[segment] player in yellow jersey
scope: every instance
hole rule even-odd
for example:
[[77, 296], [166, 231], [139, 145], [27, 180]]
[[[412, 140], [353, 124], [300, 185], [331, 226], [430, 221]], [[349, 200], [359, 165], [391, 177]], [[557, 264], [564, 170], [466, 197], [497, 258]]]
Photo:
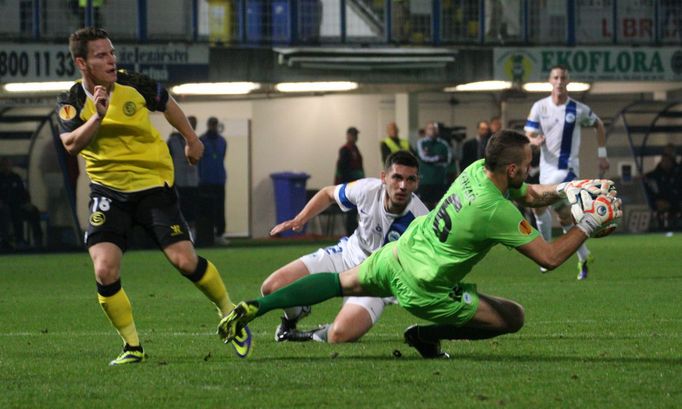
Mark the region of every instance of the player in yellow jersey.
[[[81, 71], [81, 78], [69, 91], [59, 97], [57, 107], [63, 145], [70, 155], [81, 154], [86, 163], [86, 170], [90, 179], [89, 221], [85, 241], [94, 265], [99, 304], [124, 341], [123, 352], [109, 364], [118, 365], [142, 362], [145, 357], [135, 326], [130, 302], [121, 285], [120, 274], [121, 259], [134, 225], [140, 225], [152, 237], [174, 267], [195, 284], [217, 307], [221, 316], [225, 316], [234, 308], [218, 271], [212, 263], [196, 254], [187, 225], [180, 211], [174, 185], [173, 163], [167, 146], [150, 122], [149, 112], [162, 111], [166, 119], [186, 140], [185, 154], [190, 164], [196, 164], [203, 154], [203, 146], [180, 107], [162, 86], [146, 76], [117, 70], [114, 48], [106, 32], [95, 28], [82, 28], [69, 37], [69, 48], [76, 67]], [[251, 349], [251, 334], [246, 328], [232, 344], [239, 356], [247, 356]]]

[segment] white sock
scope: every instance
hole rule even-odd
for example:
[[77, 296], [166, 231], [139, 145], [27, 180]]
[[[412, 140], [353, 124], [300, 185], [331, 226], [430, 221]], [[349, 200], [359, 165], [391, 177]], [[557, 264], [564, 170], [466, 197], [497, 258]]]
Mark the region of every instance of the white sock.
[[589, 256], [590, 252], [584, 243], [578, 248], [577, 253], [578, 257], [581, 262], [587, 260], [588, 256]]
[[552, 217], [550, 209], [546, 209], [542, 214], [535, 214], [536, 222], [537, 227], [543, 238], [547, 241], [551, 241], [552, 237]]

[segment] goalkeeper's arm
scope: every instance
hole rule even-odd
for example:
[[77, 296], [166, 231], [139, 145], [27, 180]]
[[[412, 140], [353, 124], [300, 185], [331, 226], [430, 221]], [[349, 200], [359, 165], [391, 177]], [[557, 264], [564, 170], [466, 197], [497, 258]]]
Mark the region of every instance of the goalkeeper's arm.
[[[602, 195], [595, 199], [595, 204], [589, 204], [594, 207], [602, 205], [604, 211], [596, 211], [592, 213], [584, 213], [573, 228], [552, 242], [547, 242], [540, 235], [530, 243], [517, 247], [517, 250], [546, 269], [551, 270], [559, 266], [564, 262], [590, 237], [604, 227], [609, 225], [615, 219], [622, 217], [621, 202], [615, 195], [614, 191], [607, 195]], [[586, 200], [591, 197], [587, 191], [582, 192]], [[582, 206], [579, 202], [572, 206]]]
[[514, 199], [524, 207], [541, 207], [550, 205], [566, 197], [559, 192], [557, 190], [558, 185], [554, 184], [549, 185], [533, 184], [528, 184], [526, 189], [525, 194]]
[[607, 179], [584, 179], [556, 184], [542, 185], [540, 184], [528, 185], [524, 195], [515, 199], [520, 204], [527, 207], [541, 207], [551, 205], [562, 199], [567, 199], [571, 203], [575, 203], [575, 197], [581, 190], [585, 190], [594, 196], [609, 194], [615, 192], [614, 182]]
[[545, 269], [552, 270], [558, 267], [574, 254], [577, 250], [588, 238], [579, 228], [574, 227], [565, 234], [550, 242], [545, 241], [543, 237], [540, 235], [530, 242], [515, 249]]
[[[607, 195], [601, 195], [593, 199], [588, 190], [579, 191], [582, 200], [574, 202], [572, 207], [580, 207], [581, 212], [573, 212], [574, 216], [579, 215], [576, 219], [577, 224], [564, 235], [551, 242], [547, 242], [540, 235], [530, 243], [517, 247], [518, 251], [530, 258], [544, 268], [551, 270], [559, 266], [565, 261], [577, 250], [580, 245], [590, 237], [599, 237], [599, 230], [613, 225], [614, 221], [622, 217], [621, 201], [616, 196], [615, 190], [611, 190]], [[545, 191], [544, 197], [551, 197], [551, 193]], [[533, 185], [546, 188], [550, 185]], [[556, 189], [554, 194], [562, 196]], [[542, 194], [542, 189], [537, 192]]]

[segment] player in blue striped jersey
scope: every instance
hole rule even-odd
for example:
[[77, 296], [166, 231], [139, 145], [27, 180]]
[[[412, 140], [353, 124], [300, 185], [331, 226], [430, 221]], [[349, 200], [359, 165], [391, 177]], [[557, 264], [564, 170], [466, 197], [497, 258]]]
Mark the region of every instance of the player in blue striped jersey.
[[[372, 253], [388, 242], [396, 241], [414, 218], [428, 213], [428, 209], [414, 193], [418, 186], [419, 169], [417, 160], [410, 152], [400, 151], [388, 156], [380, 178], [364, 178], [353, 182], [328, 186], [320, 190], [294, 219], [281, 223], [272, 229], [271, 236], [289, 230], [301, 230], [306, 223], [335, 202], [345, 211], [358, 209], [358, 227], [350, 237], [341, 239], [336, 245], [321, 249], [291, 262], [271, 274], [262, 285], [261, 291], [265, 296], [306, 275], [322, 272], [341, 272], [358, 265]], [[360, 297], [345, 297], [343, 307], [331, 325], [322, 326], [319, 330], [304, 332], [297, 331], [296, 322], [309, 313], [309, 307], [295, 307], [286, 309], [275, 335], [277, 341], [301, 341], [314, 340], [334, 343], [355, 341], [361, 337], [377, 322], [385, 306], [394, 302], [394, 298]]]
[[[551, 95], [534, 103], [524, 129], [531, 142], [540, 147], [540, 184], [554, 184], [574, 180], [580, 176], [579, 156], [582, 127], [595, 127], [598, 147], [597, 154], [600, 177], [609, 167], [606, 148], [605, 130], [602, 122], [588, 106], [569, 97], [567, 88], [569, 81], [569, 74], [566, 67], [558, 65], [551, 68], [548, 80], [552, 86]], [[547, 207], [533, 209], [538, 228], [546, 242], [552, 239], [552, 215]], [[583, 244], [578, 250], [578, 280], [587, 279], [588, 263], [593, 260], [587, 247]], [[553, 206], [558, 215], [564, 232], [568, 231], [573, 224], [570, 208], [564, 200]]]

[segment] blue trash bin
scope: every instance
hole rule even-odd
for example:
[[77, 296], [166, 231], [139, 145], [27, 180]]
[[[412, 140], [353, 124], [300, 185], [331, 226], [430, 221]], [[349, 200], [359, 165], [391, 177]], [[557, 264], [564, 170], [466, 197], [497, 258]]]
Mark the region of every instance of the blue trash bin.
[[[306, 181], [311, 176], [305, 173], [283, 172], [270, 174], [273, 181], [275, 195], [276, 215], [277, 224], [292, 219], [303, 209], [306, 203]], [[304, 230], [300, 232], [287, 231], [282, 233], [281, 236], [286, 237], [301, 236], [304, 232]]]

